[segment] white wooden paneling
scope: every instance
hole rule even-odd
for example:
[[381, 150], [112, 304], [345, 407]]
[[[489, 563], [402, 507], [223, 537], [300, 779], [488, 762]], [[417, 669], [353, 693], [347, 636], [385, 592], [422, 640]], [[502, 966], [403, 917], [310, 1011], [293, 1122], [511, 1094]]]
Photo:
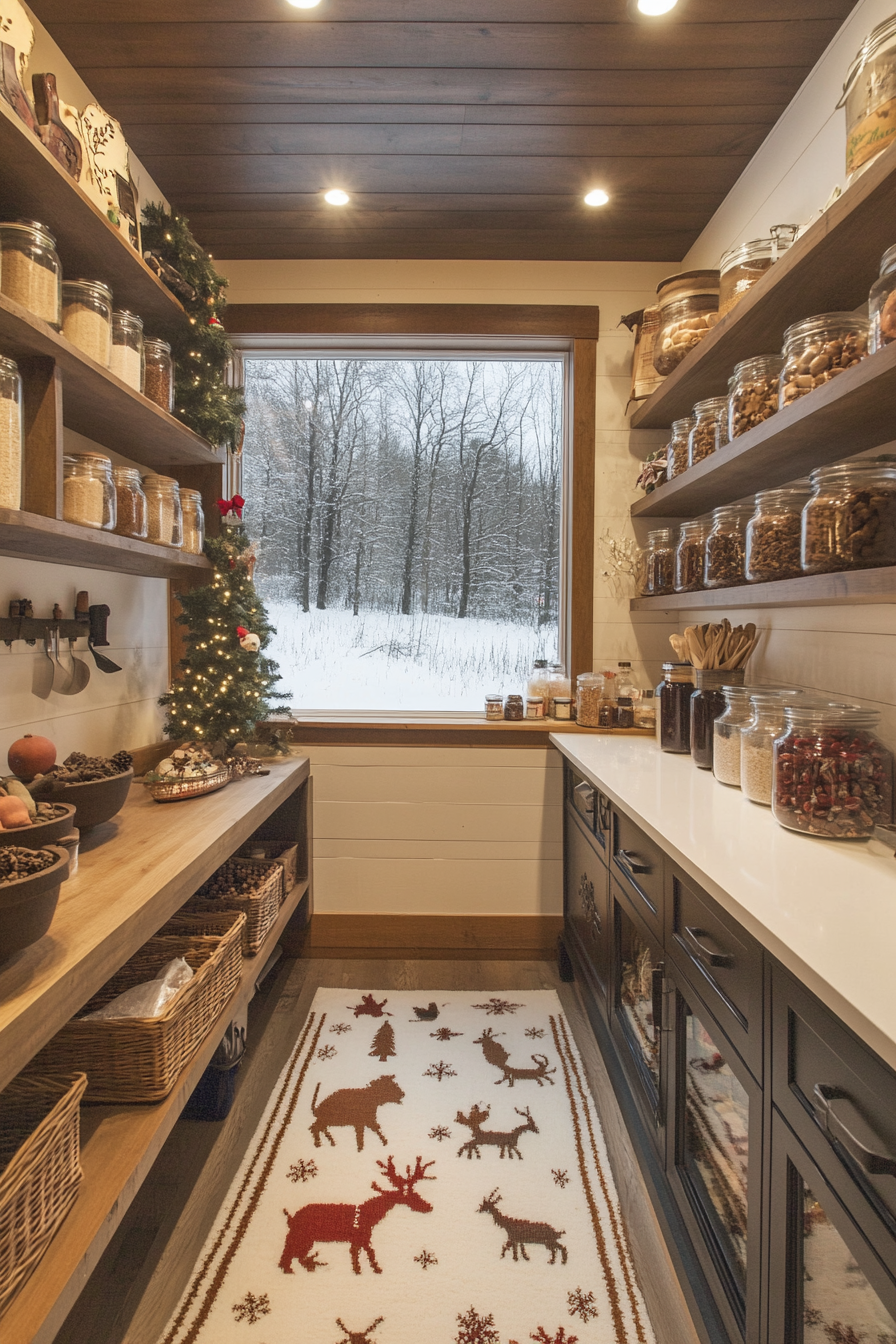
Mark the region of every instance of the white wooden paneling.
[[315, 857], [335, 858], [418, 859], [484, 860], [497, 861], [520, 860], [533, 861], [562, 859], [562, 838], [519, 841], [490, 840], [486, 841], [460, 840], [357, 838], [332, 838], [320, 837], [315, 840]]
[[460, 766], [424, 765], [347, 767], [314, 763], [315, 787], [319, 794], [334, 802], [400, 802], [412, 797], [417, 803], [462, 804], [492, 807], [525, 807], [560, 806], [563, 774], [558, 770], [523, 770], [512, 767], [481, 766], [473, 770]]
[[328, 838], [402, 838], [444, 840], [488, 840], [498, 831], [504, 841], [527, 841], [538, 835], [552, 840], [558, 835], [561, 822], [561, 808], [525, 807], [486, 807], [474, 805], [421, 803], [414, 801], [375, 803], [322, 801], [315, 790], [315, 833]]
[[559, 914], [562, 910], [562, 864], [559, 860], [535, 862], [523, 860], [478, 861], [466, 860], [321, 858], [315, 855], [315, 908], [321, 913], [447, 914], [496, 915]]
[[514, 748], [488, 747], [438, 747], [419, 745], [378, 746], [304, 745], [297, 741], [295, 749], [311, 758], [315, 764], [364, 768], [379, 768], [387, 766], [448, 768], [461, 767], [469, 771], [500, 768], [562, 771], [562, 758], [551, 746]]

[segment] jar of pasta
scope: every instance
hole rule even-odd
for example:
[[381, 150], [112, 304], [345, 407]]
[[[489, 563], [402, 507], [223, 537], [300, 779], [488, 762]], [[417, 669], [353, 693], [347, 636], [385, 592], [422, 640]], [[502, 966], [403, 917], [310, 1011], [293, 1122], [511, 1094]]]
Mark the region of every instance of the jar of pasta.
[[62, 272], [54, 237], [44, 225], [36, 221], [22, 220], [0, 224], [0, 292], [32, 313], [57, 328], [61, 322], [61, 294]]
[[704, 572], [705, 548], [708, 525], [705, 520], [694, 520], [681, 523], [678, 545], [676, 549], [674, 587], [675, 592], [689, 592], [702, 590], [704, 586]]
[[63, 456], [63, 516], [65, 521], [98, 530], [114, 530], [117, 522], [117, 497], [112, 475], [112, 461], [103, 454], [87, 452]]
[[183, 521], [179, 487], [176, 479], [161, 475], [149, 474], [143, 477], [143, 485], [147, 501], [148, 540], [168, 547], [181, 548], [183, 540]]
[[172, 413], [174, 408], [174, 368], [170, 345], [161, 339], [144, 340], [144, 372], [143, 395], [167, 412]]
[[674, 591], [675, 558], [676, 548], [672, 529], [654, 529], [648, 533], [647, 566], [646, 580], [644, 592], [644, 596], [656, 596], [669, 594]]
[[803, 573], [825, 573], [896, 565], [896, 463], [863, 460], [816, 469], [809, 477], [813, 493], [803, 509], [801, 558]]
[[833, 312], [796, 322], [786, 330], [784, 340], [784, 362], [779, 389], [779, 408], [783, 407], [830, 381], [865, 358], [869, 354], [870, 324], [866, 317], [846, 312]]
[[183, 520], [183, 538], [182, 549], [189, 554], [202, 554], [205, 536], [205, 526], [201, 495], [199, 491], [181, 487], [180, 492]]
[[694, 405], [694, 424], [689, 433], [688, 465], [692, 467], [716, 451], [728, 441], [727, 425], [728, 397], [716, 397], [703, 400]]
[[671, 479], [687, 470], [689, 463], [689, 435], [696, 422], [695, 418], [691, 416], [678, 419], [672, 422], [671, 438], [667, 448], [667, 479]]
[[871, 325], [870, 350], [875, 352], [896, 339], [896, 244], [886, 251], [881, 259], [879, 277], [871, 289], [869, 297], [869, 317]]
[[0, 356], [0, 507], [17, 510], [22, 508], [23, 427], [22, 416], [22, 393], [21, 380], [16, 362]]
[[719, 320], [719, 272], [714, 270], [681, 273], [667, 278], [657, 288], [661, 325], [654, 349], [654, 367], [663, 376], [670, 374], [693, 348], [703, 340]]
[[143, 488], [140, 473], [136, 468], [116, 466], [111, 469], [115, 488], [117, 520], [115, 529], [118, 534], [144, 540], [147, 535], [147, 501]]
[[745, 530], [747, 522], [753, 512], [750, 507], [734, 506], [724, 506], [712, 510], [712, 524], [706, 539], [704, 574], [704, 584], [707, 589], [738, 585], [745, 583]]
[[111, 372], [136, 391], [142, 391], [144, 354], [143, 323], [141, 318], [123, 309], [113, 312], [112, 321]]
[[62, 288], [62, 334], [74, 345], [103, 367], [110, 368], [112, 343], [112, 294], [110, 289], [101, 282], [83, 280], [63, 281]]
[[783, 355], [769, 354], [754, 357], [739, 363], [735, 366], [729, 400], [729, 435], [730, 441], [747, 432], [778, 411], [780, 376], [784, 362]]
[[767, 582], [796, 577], [801, 574], [801, 537], [802, 511], [811, 493], [808, 480], [788, 488], [763, 491], [756, 495], [754, 512], [747, 525], [746, 534], [746, 577], [748, 582]]

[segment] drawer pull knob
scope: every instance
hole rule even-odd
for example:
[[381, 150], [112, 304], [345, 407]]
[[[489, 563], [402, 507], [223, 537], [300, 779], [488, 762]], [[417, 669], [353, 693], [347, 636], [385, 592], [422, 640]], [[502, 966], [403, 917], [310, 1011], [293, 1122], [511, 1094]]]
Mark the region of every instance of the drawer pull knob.
[[703, 929], [695, 927], [685, 927], [684, 932], [686, 946], [690, 954], [706, 966], [718, 968], [731, 968], [734, 963], [734, 958], [731, 954], [720, 951]]
[[609, 799], [604, 795], [598, 793], [598, 820], [601, 831], [608, 831], [610, 826], [610, 808]]
[[594, 810], [595, 790], [586, 782], [581, 782], [573, 789], [581, 809], [586, 814], [593, 815]]
[[649, 874], [652, 870], [651, 864], [641, 856], [632, 851], [624, 849], [619, 849], [616, 854], [617, 861], [624, 869], [632, 875], [639, 874]]
[[863, 1171], [873, 1175], [887, 1174], [896, 1177], [896, 1159], [867, 1145], [853, 1131], [864, 1131], [866, 1139], [882, 1147], [858, 1109], [846, 1093], [835, 1087], [818, 1083], [814, 1086], [813, 1104], [818, 1121], [830, 1140], [838, 1142]]

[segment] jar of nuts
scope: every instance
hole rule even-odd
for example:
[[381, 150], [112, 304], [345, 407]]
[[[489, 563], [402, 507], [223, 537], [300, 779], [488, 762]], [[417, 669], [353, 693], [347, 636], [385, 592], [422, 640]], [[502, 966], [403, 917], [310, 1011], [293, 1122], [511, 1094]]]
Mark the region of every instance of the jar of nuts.
[[896, 565], [896, 463], [865, 460], [818, 469], [809, 476], [813, 493], [803, 509], [801, 559], [803, 573], [825, 573]]
[[[717, 451], [719, 447], [728, 442], [727, 423], [728, 397], [715, 397], [702, 400], [694, 405], [694, 424], [689, 434], [688, 465], [693, 466]], [[721, 429], [724, 420], [724, 435]]]
[[691, 416], [678, 419], [672, 422], [671, 438], [666, 450], [667, 462], [667, 479], [671, 479], [687, 470], [689, 463], [689, 435], [696, 422], [695, 418]]
[[869, 352], [870, 326], [867, 318], [846, 312], [833, 312], [803, 320], [786, 329], [784, 340], [784, 361], [779, 392], [779, 408], [783, 409], [792, 402], [835, 378], [867, 356]]
[[875, 352], [896, 339], [896, 244], [886, 251], [881, 259], [879, 277], [871, 289], [869, 297], [869, 316], [871, 324], [870, 350]]
[[723, 506], [713, 510], [711, 527], [706, 540], [704, 572], [704, 587], [709, 588], [733, 586], [745, 583], [745, 527], [753, 511], [750, 507], [736, 506]]
[[772, 228], [768, 238], [758, 239], [738, 245], [726, 252], [720, 262], [720, 295], [719, 312], [722, 317], [735, 306], [764, 275], [794, 241], [799, 227], [792, 225], [777, 225]]
[[870, 838], [876, 825], [892, 821], [893, 789], [893, 756], [873, 732], [881, 717], [877, 711], [839, 705], [820, 707], [793, 705], [785, 707], [786, 727], [774, 744], [772, 810], [780, 825], [809, 834], [834, 839]]
[[704, 586], [704, 572], [705, 548], [708, 524], [705, 520], [695, 520], [682, 523], [675, 558], [674, 592], [689, 592], [702, 590]]
[[670, 374], [693, 348], [709, 333], [719, 320], [719, 271], [687, 271], [667, 278], [657, 288], [658, 302], [661, 312], [661, 327], [654, 349], [654, 367], [663, 376]]
[[674, 579], [676, 546], [672, 528], [650, 530], [648, 534], [646, 577], [644, 596], [654, 596], [670, 594], [674, 591]]
[[791, 487], [758, 492], [755, 502], [755, 512], [748, 522], [746, 532], [746, 577], [748, 582], [766, 582], [796, 577], [801, 574], [801, 527], [802, 511], [811, 493], [808, 479]]
[[729, 402], [729, 436], [731, 440], [745, 433], [778, 411], [780, 375], [785, 360], [780, 354], [769, 354], [754, 357], [741, 362], [735, 366]]

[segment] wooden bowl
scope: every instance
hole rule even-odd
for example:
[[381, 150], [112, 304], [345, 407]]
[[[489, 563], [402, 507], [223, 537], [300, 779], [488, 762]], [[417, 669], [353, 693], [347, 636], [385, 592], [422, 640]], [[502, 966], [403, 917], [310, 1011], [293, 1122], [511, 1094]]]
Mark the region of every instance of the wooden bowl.
[[[62, 804], [65, 808], [65, 815], [51, 820], [39, 820], [26, 827], [5, 829], [0, 832], [0, 846], [15, 845], [27, 848], [42, 848], [69, 834], [73, 830], [76, 807], [72, 804]], [[39, 801], [49, 801], [43, 798]]]
[[83, 831], [109, 820], [118, 813], [126, 801], [135, 772], [131, 768], [122, 774], [98, 780], [75, 783], [54, 783], [34, 790], [35, 800], [75, 805], [74, 825]]
[[68, 874], [69, 858], [67, 851], [58, 846], [49, 845], [44, 847], [57, 856], [54, 865], [40, 872], [8, 883], [0, 884], [0, 962], [37, 941], [48, 931], [54, 916], [61, 884]]

